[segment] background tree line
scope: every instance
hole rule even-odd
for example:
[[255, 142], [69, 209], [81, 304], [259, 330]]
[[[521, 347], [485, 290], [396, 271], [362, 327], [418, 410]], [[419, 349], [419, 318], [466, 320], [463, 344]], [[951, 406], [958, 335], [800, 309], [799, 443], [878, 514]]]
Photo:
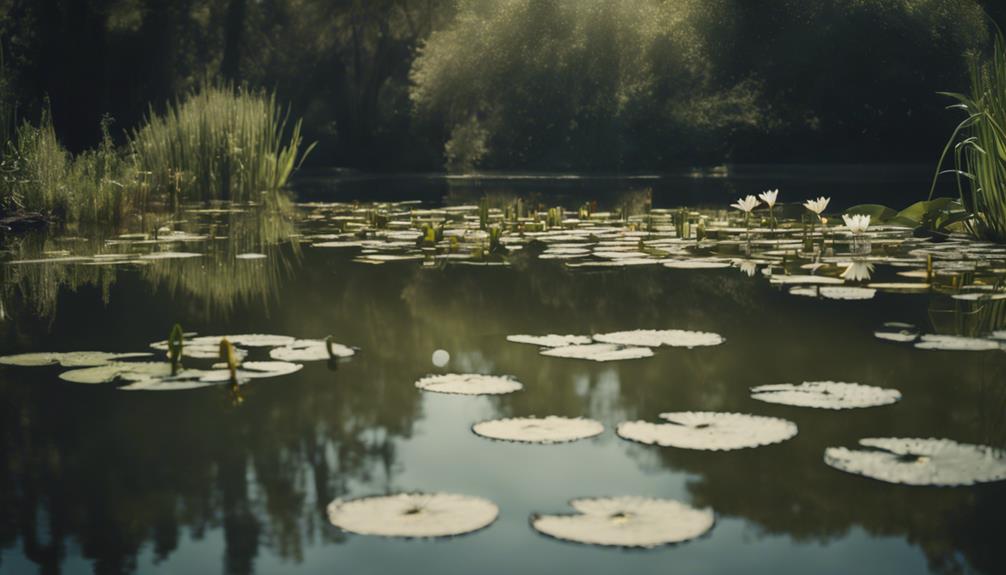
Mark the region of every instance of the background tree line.
[[61, 142], [76, 152], [96, 145], [103, 116], [114, 117], [113, 135], [137, 125], [152, 106], [156, 110], [202, 83], [222, 80], [273, 90], [305, 121], [305, 138], [320, 141], [311, 163], [371, 170], [431, 170], [451, 168], [578, 170], [657, 170], [695, 163], [823, 161], [932, 162], [957, 118], [943, 109], [948, 102], [934, 92], [964, 88], [968, 55], [985, 50], [989, 30], [983, 9], [1000, 22], [1006, 10], [1002, 2], [971, 0], [0, 0], [0, 43], [6, 106], [29, 120], [50, 107]]

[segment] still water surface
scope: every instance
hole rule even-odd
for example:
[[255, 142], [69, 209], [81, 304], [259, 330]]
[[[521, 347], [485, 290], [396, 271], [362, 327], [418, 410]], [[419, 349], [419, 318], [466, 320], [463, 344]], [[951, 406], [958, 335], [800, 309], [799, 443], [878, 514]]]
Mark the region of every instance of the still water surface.
[[[429, 269], [410, 261], [371, 266], [353, 262], [354, 251], [307, 248], [288, 238], [305, 223], [258, 224], [251, 244], [268, 258], [222, 265], [219, 260], [159, 262], [137, 268], [66, 271], [8, 284], [0, 341], [4, 353], [71, 350], [141, 351], [166, 335], [175, 322], [202, 334], [269, 333], [315, 338], [330, 335], [363, 351], [334, 369], [319, 361], [290, 376], [248, 384], [238, 407], [223, 388], [167, 393], [121, 392], [110, 386], [72, 385], [56, 379], [60, 368], [0, 369], [0, 573], [359, 573], [989, 573], [1003, 573], [1002, 537], [1006, 530], [1006, 483], [956, 488], [908, 487], [842, 473], [822, 464], [823, 450], [869, 436], [940, 437], [1006, 447], [1006, 353], [925, 351], [874, 339], [872, 332], [885, 321], [909, 322], [933, 331], [948, 311], [940, 296], [880, 293], [869, 301], [830, 301], [799, 297], [735, 270], [682, 270], [642, 267], [597, 271], [568, 270], [556, 262], [520, 260], [510, 267], [453, 266]], [[611, 495], [667, 497], [716, 510], [717, 525], [699, 541], [644, 551], [622, 551], [557, 542], [533, 532], [527, 520], [532, 513], [564, 513], [570, 498]], [[450, 540], [412, 541], [345, 534], [328, 523], [325, 508], [333, 499], [398, 491], [446, 491], [486, 497], [500, 506], [499, 519], [487, 529]], [[687, 410], [734, 411], [787, 418], [799, 425], [799, 435], [783, 444], [723, 453], [643, 446], [618, 439], [612, 431], [619, 422]], [[604, 364], [542, 357], [534, 347], [505, 342], [508, 333], [596, 333], [639, 328], [706, 330], [724, 335], [726, 344], [713, 348], [661, 349], [652, 358]], [[748, 397], [751, 386], [810, 380], [847, 381], [900, 389], [905, 398], [893, 406], [836, 412], [758, 403]], [[601, 437], [550, 447], [496, 442], [474, 436], [471, 424], [489, 418], [549, 414], [595, 418], [607, 427]], [[526, 385], [522, 392], [493, 398], [420, 393], [413, 383], [425, 375], [444, 371], [511, 374]], [[485, 188], [413, 182], [429, 206], [475, 199]], [[658, 185], [655, 208], [697, 202], [693, 193], [683, 202]], [[343, 180], [331, 183], [333, 197], [365, 196]], [[225, 252], [247, 251], [232, 220]], [[578, 184], [538, 184], [550, 194], [576, 194]], [[450, 363], [441, 371], [430, 359], [437, 348], [450, 352]], [[302, 194], [313, 201], [325, 197], [321, 177]], [[733, 189], [756, 194], [758, 184], [737, 180]], [[718, 203], [732, 192], [718, 188], [705, 196]], [[854, 189], [887, 187], [875, 178], [858, 183]], [[619, 181], [617, 188], [653, 185]], [[813, 193], [815, 181], [794, 184]], [[387, 189], [377, 180], [371, 193]]]

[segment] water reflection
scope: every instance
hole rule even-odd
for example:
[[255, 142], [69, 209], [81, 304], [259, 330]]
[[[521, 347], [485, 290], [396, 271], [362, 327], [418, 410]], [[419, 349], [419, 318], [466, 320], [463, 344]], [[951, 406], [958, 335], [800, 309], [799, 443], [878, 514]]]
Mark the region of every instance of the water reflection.
[[[175, 229], [221, 239], [206, 241], [204, 257], [135, 266], [5, 266], [4, 310], [16, 319], [0, 335], [1, 348], [17, 351], [95, 347], [124, 352], [164, 338], [174, 321], [205, 333], [248, 331], [334, 339], [363, 349], [335, 372], [317, 363], [287, 378], [248, 386], [244, 403], [235, 409], [223, 389], [178, 393], [135, 393], [59, 383], [53, 370], [0, 370], [0, 539], [6, 561], [30, 561], [46, 573], [74, 572], [67, 559], [80, 554], [97, 573], [133, 573], [145, 548], [164, 561], [194, 540], [222, 539], [217, 557], [226, 573], [254, 573], [266, 555], [296, 564], [314, 551], [350, 541], [327, 524], [324, 508], [334, 497], [412, 489], [425, 452], [444, 452], [457, 466], [424, 470], [447, 483], [476, 477], [491, 445], [470, 437], [469, 424], [486, 417], [543, 415], [590, 416], [606, 424], [606, 436], [547, 453], [572, 468], [589, 448], [627, 453], [636, 468], [623, 472], [669, 483], [686, 476], [686, 499], [748, 525], [756, 536], [786, 535], [793, 541], [834, 543], [858, 528], [874, 536], [892, 536], [921, 548], [934, 572], [1000, 572], [999, 536], [1006, 528], [1003, 485], [956, 489], [921, 489], [887, 485], [834, 471], [821, 463], [823, 449], [870, 435], [936, 436], [1006, 447], [1006, 361], [1000, 352], [973, 355], [923, 351], [878, 341], [871, 332], [885, 321], [905, 321], [943, 333], [983, 333], [1004, 326], [1001, 302], [948, 301], [946, 296], [883, 294], [867, 302], [838, 302], [799, 298], [739, 270], [672, 270], [654, 266], [586, 272], [519, 254], [509, 269], [454, 266], [431, 270], [410, 262], [367, 267], [351, 262], [352, 253], [298, 248], [293, 227], [280, 208], [273, 220], [251, 211], [194, 214]], [[673, 410], [717, 410], [756, 413], [794, 420], [800, 435], [782, 445], [729, 453], [698, 453], [630, 444], [610, 435], [616, 423]], [[653, 358], [606, 364], [541, 357], [533, 346], [506, 343], [506, 334], [585, 333], [669, 327], [721, 332], [727, 344], [710, 349], [659, 349]], [[747, 389], [756, 385], [830, 379], [899, 388], [906, 398], [896, 406], [840, 413], [767, 405], [750, 400]], [[426, 398], [413, 387], [414, 380], [436, 370], [429, 358], [439, 348], [451, 354], [447, 369], [512, 374], [526, 385], [522, 392], [491, 399]], [[483, 492], [513, 518], [521, 514], [520, 498], [502, 486], [490, 485]], [[51, 238], [32, 238], [21, 248], [24, 258], [62, 247]], [[458, 443], [431, 446], [417, 429], [448, 429]], [[583, 549], [547, 543], [543, 550], [558, 563]], [[514, 460], [500, 484], [519, 483], [522, 461]], [[46, 330], [27, 329], [21, 318], [48, 317]], [[568, 477], [551, 477], [550, 490], [570, 489]], [[235, 260], [236, 253], [265, 253], [265, 260]], [[489, 546], [497, 535], [493, 527], [479, 537]], [[632, 488], [612, 483], [610, 495]], [[523, 545], [537, 537], [525, 528]], [[628, 565], [643, 555], [624, 555]]]
[[[186, 301], [205, 316], [227, 318], [237, 305], [254, 303], [266, 307], [277, 304], [279, 283], [292, 273], [300, 258], [300, 247], [295, 238], [295, 206], [286, 196], [267, 196], [262, 204], [254, 206], [183, 210], [173, 219], [144, 220], [137, 229], [153, 229], [149, 234], [118, 235], [128, 230], [89, 230], [87, 239], [58, 230], [14, 238], [8, 247], [10, 261], [31, 261], [31, 263], [0, 265], [0, 305], [6, 310], [18, 310], [26, 324], [36, 319], [51, 320], [57, 313], [60, 294], [90, 288], [100, 290], [103, 304], [108, 305], [111, 289], [121, 274], [136, 274], [165, 298]], [[150, 261], [137, 258], [143, 254], [177, 250], [194, 250], [200, 257]], [[169, 229], [183, 240], [169, 244]]]

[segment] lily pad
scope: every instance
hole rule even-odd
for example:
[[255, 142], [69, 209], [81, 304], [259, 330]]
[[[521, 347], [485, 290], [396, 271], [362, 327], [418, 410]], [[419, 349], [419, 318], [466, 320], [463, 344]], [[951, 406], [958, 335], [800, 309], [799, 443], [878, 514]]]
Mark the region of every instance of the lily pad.
[[348, 358], [356, 354], [353, 348], [335, 342], [331, 342], [331, 355], [329, 351], [329, 345], [325, 340], [301, 339], [269, 351], [272, 359], [291, 362], [304, 361], [318, 361], [327, 360], [333, 356], [337, 358]]
[[875, 337], [883, 340], [904, 343], [908, 343], [916, 341], [919, 337], [919, 331], [914, 325], [896, 322], [888, 322], [880, 329], [874, 332]]
[[796, 435], [798, 430], [796, 424], [783, 419], [735, 413], [713, 412], [675, 412], [659, 414], [661, 418], [670, 423], [652, 423], [644, 421], [623, 422], [617, 426], [616, 433], [624, 439], [646, 444], [689, 449], [721, 451], [755, 447], [782, 442]]
[[667, 544], [679, 543], [697, 538], [709, 531], [715, 523], [715, 515], [711, 509], [697, 509], [672, 499], [656, 499], [629, 496], [589, 499], [574, 499], [569, 504], [578, 512], [574, 514], [548, 515], [534, 515], [531, 519], [531, 526], [541, 533], [562, 540], [594, 545], [625, 547], [650, 548]]
[[772, 275], [770, 278], [770, 283], [778, 285], [834, 285], [843, 284], [845, 280], [838, 278], [826, 276], [806, 275]]
[[327, 508], [329, 521], [335, 526], [352, 533], [390, 537], [421, 538], [450, 537], [477, 531], [493, 523], [498, 515], [498, 507], [490, 501], [477, 497], [445, 493], [405, 493], [393, 495], [368, 497], [350, 500], [336, 499]]
[[511, 418], [485, 421], [475, 424], [472, 428], [473, 432], [484, 437], [507, 441], [547, 444], [569, 442], [596, 436], [603, 432], [604, 427], [601, 423], [591, 419], [548, 416], [543, 418], [528, 417], [522, 418]]
[[583, 359], [601, 362], [645, 358], [653, 356], [652, 348], [644, 347], [628, 347], [615, 344], [599, 343], [576, 345], [552, 348], [541, 351], [541, 355], [552, 357], [556, 357], [572, 359]]
[[59, 375], [60, 379], [74, 383], [92, 384], [109, 383], [117, 380], [134, 381], [132, 382], [163, 378], [171, 376], [171, 365], [165, 362], [134, 362], [132, 363], [112, 363], [105, 365], [67, 371]]
[[839, 410], [887, 405], [897, 402], [901, 397], [901, 393], [897, 390], [851, 383], [828, 381], [814, 381], [797, 384], [781, 384], [765, 385], [752, 388], [752, 398], [763, 402], [794, 406]]
[[638, 330], [615, 332], [595, 335], [594, 338], [597, 342], [631, 346], [659, 347], [664, 346], [689, 348], [720, 345], [726, 340], [717, 333], [697, 331], [677, 330]]
[[592, 340], [591, 336], [575, 335], [563, 335], [550, 334], [542, 336], [524, 335], [510, 335], [506, 338], [508, 342], [528, 344], [543, 347], [562, 347], [576, 345], [590, 344]]
[[927, 350], [968, 351], [988, 351], [1001, 349], [1002, 343], [994, 340], [951, 335], [945, 335], [927, 334], [921, 336], [921, 340], [915, 344], [915, 348]]
[[4, 356], [0, 357], [0, 364], [5, 365], [25, 367], [33, 367], [55, 365], [60, 365], [64, 367], [95, 367], [109, 364], [121, 359], [144, 357], [151, 357], [151, 353], [113, 353], [89, 351], [85, 352], [35, 352]]
[[470, 395], [497, 395], [515, 392], [523, 388], [522, 384], [511, 377], [477, 374], [443, 374], [424, 377], [415, 383], [416, 387], [422, 390], [439, 393]]
[[842, 447], [831, 447], [826, 449], [824, 458], [827, 465], [840, 470], [891, 483], [914, 485], [958, 486], [1006, 480], [1006, 453], [988, 446], [958, 443], [949, 439], [893, 438], [868, 438], [858, 441], [863, 447], [874, 448], [869, 450], [853, 450]]

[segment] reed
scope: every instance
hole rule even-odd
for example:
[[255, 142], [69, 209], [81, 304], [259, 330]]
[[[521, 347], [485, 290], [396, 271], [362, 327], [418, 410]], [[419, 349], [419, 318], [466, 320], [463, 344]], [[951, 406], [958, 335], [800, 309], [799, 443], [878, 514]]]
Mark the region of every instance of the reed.
[[189, 95], [186, 99], [169, 104], [162, 115], [151, 110], [145, 124], [130, 134], [130, 144], [137, 170], [149, 175], [152, 188], [170, 196], [173, 201], [198, 201], [227, 200], [245, 202], [259, 200], [263, 192], [274, 192], [281, 189], [314, 145], [302, 150], [301, 119], [288, 126], [289, 114], [278, 106], [275, 95], [224, 86], [210, 86]]
[[[996, 29], [992, 55], [984, 60], [975, 58], [970, 69], [970, 94], [943, 93], [957, 101], [951, 108], [961, 109], [967, 115], [955, 129], [940, 157], [930, 193], [932, 200], [938, 176], [949, 173], [955, 175], [957, 189], [961, 202], [970, 217], [964, 222], [969, 231], [978, 238], [1006, 243], [1006, 42], [1001, 31]], [[943, 168], [952, 151], [954, 168], [949, 170]]]

